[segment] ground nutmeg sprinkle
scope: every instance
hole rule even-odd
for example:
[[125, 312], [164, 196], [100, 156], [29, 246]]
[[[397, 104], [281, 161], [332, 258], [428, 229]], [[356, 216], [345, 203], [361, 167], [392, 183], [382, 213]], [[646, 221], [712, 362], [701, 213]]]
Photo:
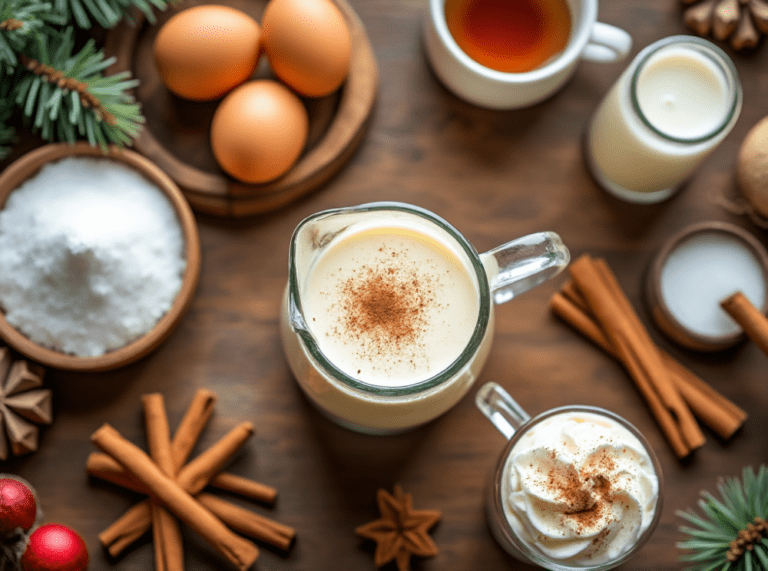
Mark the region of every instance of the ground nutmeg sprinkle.
[[340, 300], [343, 315], [341, 324], [343, 332], [337, 329], [337, 333], [355, 337], [361, 344], [364, 351], [376, 356], [398, 357], [406, 346], [418, 345], [423, 331], [427, 324], [426, 310], [434, 300], [433, 289], [434, 278], [419, 272], [416, 268], [396, 264], [397, 252], [392, 251], [392, 263], [385, 261], [363, 265], [356, 275], [343, 281], [340, 286], [341, 295]]

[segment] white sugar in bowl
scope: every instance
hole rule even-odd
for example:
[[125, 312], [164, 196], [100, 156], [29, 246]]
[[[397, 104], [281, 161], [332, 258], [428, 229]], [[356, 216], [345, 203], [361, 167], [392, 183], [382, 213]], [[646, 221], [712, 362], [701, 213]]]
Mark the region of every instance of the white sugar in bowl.
[[20, 157], [0, 174], [0, 330], [0, 338], [23, 355], [46, 366], [71, 371], [104, 371], [127, 365], [154, 351], [170, 334], [190, 305], [199, 280], [201, 260], [199, 238], [193, 213], [179, 188], [166, 174], [146, 158], [131, 150], [112, 147], [107, 152], [83, 142], [72, 145], [65, 143], [47, 144]]

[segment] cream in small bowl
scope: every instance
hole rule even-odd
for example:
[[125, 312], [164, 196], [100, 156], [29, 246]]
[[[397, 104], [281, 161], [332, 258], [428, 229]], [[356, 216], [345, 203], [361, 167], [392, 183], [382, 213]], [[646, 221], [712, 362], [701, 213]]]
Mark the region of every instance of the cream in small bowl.
[[0, 175], [0, 308], [0, 335], [7, 343], [30, 358], [53, 368], [83, 371], [107, 370], [125, 365], [151, 352], [165, 339], [189, 305], [199, 277], [200, 251], [196, 225], [190, 209], [176, 185], [151, 162], [130, 150], [111, 148], [108, 155], [84, 143], [75, 145], [57, 144], [44, 146], [20, 158]]
[[760, 242], [746, 230], [730, 223], [711, 221], [694, 224], [685, 228], [671, 238], [659, 251], [651, 263], [647, 277], [646, 298], [652, 317], [660, 329], [674, 341], [687, 348], [702, 351], [715, 351], [729, 348], [744, 339], [743, 331], [737, 322], [730, 317], [720, 304], [721, 300], [737, 291], [742, 291], [753, 304], [765, 311], [768, 306], [768, 253]]

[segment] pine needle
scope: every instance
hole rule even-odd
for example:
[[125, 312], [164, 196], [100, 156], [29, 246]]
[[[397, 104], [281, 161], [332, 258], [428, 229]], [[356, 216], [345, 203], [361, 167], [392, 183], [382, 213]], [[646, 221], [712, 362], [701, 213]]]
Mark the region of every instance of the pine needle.
[[764, 537], [748, 547], [735, 552], [734, 562], [728, 561], [728, 554], [732, 551], [731, 542], [736, 540], [740, 530], [744, 530], [758, 518], [768, 518], [768, 469], [762, 464], [756, 474], [752, 467], [745, 467], [742, 471], [742, 478], [723, 478], [716, 486], [719, 498], [704, 490], [698, 503], [701, 515], [689, 510], [676, 512], [689, 524], [678, 529], [688, 538], [676, 544], [683, 552], [680, 557], [681, 561], [693, 564], [687, 568], [693, 571], [756, 571], [768, 569], [768, 539]]

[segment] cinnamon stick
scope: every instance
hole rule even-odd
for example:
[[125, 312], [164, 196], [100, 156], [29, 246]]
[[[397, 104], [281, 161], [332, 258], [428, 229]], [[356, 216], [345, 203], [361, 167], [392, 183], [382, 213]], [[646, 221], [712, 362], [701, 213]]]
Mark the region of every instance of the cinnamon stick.
[[[184, 557], [181, 530], [178, 522], [173, 516], [156, 498], [151, 498], [151, 514], [154, 542], [156, 571], [184, 571]], [[148, 447], [150, 456], [160, 470], [168, 477], [174, 477], [176, 472], [172, 456], [171, 448], [170, 431], [163, 396], [158, 393], [153, 393], [142, 396]]]
[[[175, 481], [187, 492], [194, 495], [205, 487], [216, 473], [253, 433], [252, 423], [245, 422], [235, 427], [207, 450], [179, 471]], [[145, 485], [130, 474], [113, 458], [104, 454], [92, 453], [85, 464], [88, 474], [120, 484], [127, 482], [129, 488], [149, 494], [153, 493]], [[115, 556], [149, 529], [152, 524], [151, 512], [145, 509], [145, 519], [139, 523], [136, 515], [131, 519], [118, 523], [122, 518], [110, 526], [109, 533], [103, 534], [106, 539], [116, 541], [120, 538], [120, 549], [114, 548], [110, 543], [102, 541], [103, 545]], [[125, 528], [130, 521], [130, 529]], [[232, 477], [235, 479], [246, 480], [238, 477]], [[260, 485], [253, 482], [256, 487]]]
[[296, 536], [295, 529], [245, 509], [207, 493], [200, 493], [196, 497], [200, 503], [206, 507], [215, 515], [226, 522], [228, 526], [239, 532], [272, 545], [284, 551], [289, 550]]
[[[92, 476], [132, 491], [148, 495], [150, 494], [149, 490], [125, 471], [121, 465], [108, 455], [101, 452], [92, 452], [88, 457], [86, 463], [86, 472]], [[215, 488], [234, 493], [272, 505], [276, 500], [278, 493], [276, 488], [244, 477], [227, 472], [220, 472], [214, 476], [208, 485]]]
[[185, 491], [172, 479], [164, 474], [144, 451], [120, 435], [118, 431], [108, 424], [104, 424], [92, 434], [92, 441], [105, 452], [112, 456], [139, 480], [178, 517], [221, 553], [228, 560], [243, 571], [249, 568], [255, 561], [258, 556], [258, 548], [251, 542], [233, 533], [223, 523]]
[[101, 452], [92, 452], [88, 457], [86, 461], [86, 472], [90, 475], [132, 491], [147, 495], [150, 494], [149, 490], [140, 482], [127, 473], [121, 465], [110, 456]]
[[178, 426], [171, 442], [171, 451], [176, 473], [185, 464], [209, 419], [212, 414], [217, 398], [216, 394], [206, 389], [198, 389], [195, 394], [186, 412]]
[[[222, 499], [213, 496], [216, 503], [211, 507], [212, 501], [205, 498], [211, 494], [199, 493], [195, 497], [228, 527], [256, 539], [258, 539], [284, 550], [289, 549], [296, 534], [293, 528], [264, 517]], [[152, 524], [150, 502], [148, 498], [132, 506], [124, 515], [99, 534], [99, 540], [113, 557], [117, 556], [126, 548], [147, 532]]]
[[178, 484], [190, 493], [195, 494], [203, 489], [208, 483], [223, 467], [230, 458], [254, 432], [253, 425], [249, 422], [243, 422], [231, 430], [212, 446], [181, 468], [177, 475]]
[[272, 505], [276, 501], [278, 491], [273, 487], [230, 473], [220, 472], [210, 481], [209, 485], [216, 488], [235, 493]]
[[656, 368], [658, 364], [656, 358], [661, 356], [657, 347], [650, 337], [606, 262], [602, 259], [596, 259], [595, 263], [598, 270], [609, 287], [622, 308], [630, 318], [635, 334], [644, 339], [644, 344], [654, 357], [653, 361], [652, 378], [666, 404], [676, 417], [684, 437], [692, 449], [696, 449], [704, 444], [705, 438], [690, 409], [685, 402], [673, 383], [669, 383], [669, 376], [664, 367]]
[[[198, 389], [195, 394], [182, 419], [171, 442], [171, 452], [174, 463], [174, 469], [178, 470], [186, 461], [211, 415], [217, 399], [216, 394], [206, 389]], [[123, 468], [109, 456], [104, 454], [91, 454], [88, 459], [88, 473], [133, 490], [150, 495], [149, 491], [139, 482], [125, 474]], [[114, 542], [102, 541], [112, 556], [116, 556], [143, 535], [151, 525], [151, 517], [140, 527], [129, 527], [131, 519], [125, 516], [117, 519], [105, 532], [104, 538], [115, 538]]]
[[[663, 362], [681, 395], [696, 416], [722, 438], [728, 440], [743, 424], [747, 418], [747, 413], [731, 401], [726, 398], [663, 350], [660, 350]], [[554, 314], [573, 327], [611, 356], [617, 357], [614, 349], [592, 316], [575, 288], [570, 282], [551, 298], [550, 307]]]
[[748, 416], [745, 411], [716, 391], [702, 380], [676, 361], [670, 360], [667, 365], [671, 373], [677, 370], [677, 375], [673, 377], [677, 380], [677, 385], [681, 394], [696, 415], [722, 438], [727, 440], [732, 437], [744, 423]]
[[704, 437], [690, 410], [674, 385], [670, 380], [659, 353], [607, 265], [602, 260], [594, 260], [588, 256], [583, 256], [571, 264], [570, 271], [573, 280], [614, 349], [621, 362], [625, 366], [649, 405], [654, 416], [677, 456], [683, 458], [704, 443]]
[[136, 504], [127, 510], [124, 514], [98, 535], [99, 540], [112, 557], [117, 557], [120, 553], [144, 534], [150, 528], [147, 524], [151, 519], [150, 501], [146, 500]]
[[768, 355], [768, 319], [742, 292], [738, 291], [721, 301], [721, 305], [728, 313], [742, 328], [750, 339], [764, 352]]

